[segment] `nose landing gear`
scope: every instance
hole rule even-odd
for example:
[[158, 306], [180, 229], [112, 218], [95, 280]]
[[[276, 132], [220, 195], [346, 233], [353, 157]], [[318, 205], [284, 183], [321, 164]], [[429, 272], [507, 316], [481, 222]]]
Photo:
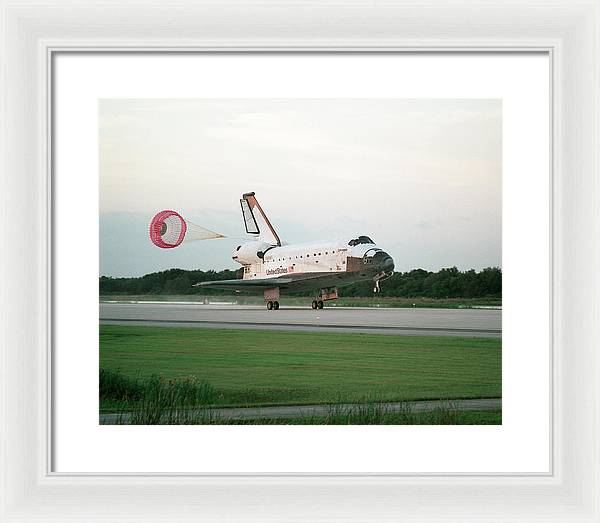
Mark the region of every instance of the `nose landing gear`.
[[381, 292], [380, 286], [380, 282], [389, 278], [393, 275], [393, 271], [392, 271], [387, 272], [383, 271], [375, 275], [373, 279], [374, 283], [373, 293], [377, 293]]
[[323, 309], [324, 305], [323, 301], [321, 300], [314, 300], [312, 303], [312, 309]]
[[278, 310], [279, 308], [279, 302], [277, 301], [268, 301], [267, 304], [267, 309], [270, 310]]

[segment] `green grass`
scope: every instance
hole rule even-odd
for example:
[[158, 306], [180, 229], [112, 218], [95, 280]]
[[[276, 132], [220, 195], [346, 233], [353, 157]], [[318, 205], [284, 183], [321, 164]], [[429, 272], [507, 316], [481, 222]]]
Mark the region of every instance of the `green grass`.
[[216, 396], [214, 388], [205, 381], [198, 381], [194, 376], [190, 376], [176, 379], [167, 379], [156, 374], [146, 378], [133, 378], [123, 375], [120, 371], [101, 368], [99, 374], [99, 390], [101, 403], [113, 411], [123, 412], [127, 411], [132, 413], [133, 423], [140, 424], [156, 424], [165, 419], [169, 425], [175, 418], [182, 419], [181, 412], [188, 413], [190, 408], [213, 404]]
[[[374, 295], [373, 297], [343, 297], [333, 301], [326, 302], [326, 307], [370, 307], [393, 308], [449, 308], [502, 307], [502, 298], [453, 298], [441, 299], [420, 297], [416, 298], [384, 297]], [[264, 305], [263, 297], [238, 295], [229, 295], [212, 296], [192, 295], [108, 295], [100, 296], [100, 301], [163, 301], [203, 302], [206, 298], [211, 302], [235, 302], [240, 305]], [[282, 296], [279, 301], [284, 306], [292, 306], [309, 307], [313, 297]]]
[[[139, 379], [155, 375], [165, 379], [191, 379], [211, 385], [213, 405], [264, 405], [362, 402], [428, 399], [501, 397], [501, 340], [484, 338], [420, 337], [368, 334], [297, 332], [256, 330], [147, 327], [100, 325], [100, 368], [107, 370], [119, 370], [126, 378]], [[101, 408], [105, 411], [124, 404], [117, 395], [101, 401]]]
[[340, 425], [353, 424], [418, 425], [502, 425], [502, 414], [500, 410], [486, 411], [449, 411], [442, 409], [430, 412], [408, 413], [385, 413], [379, 416], [344, 415], [320, 417], [289, 418], [284, 420], [280, 419], [268, 419], [238, 420], [230, 421], [226, 424], [247, 425], [279, 425], [283, 424], [290, 425]]
[[332, 405], [324, 415], [288, 418], [227, 419], [221, 416], [218, 411], [211, 410], [211, 408], [188, 409], [177, 406], [162, 406], [158, 407], [147, 402], [142, 404], [135, 404], [129, 411], [122, 411], [112, 424], [171, 425], [294, 425], [498, 425], [502, 424], [502, 410], [463, 411], [453, 407], [451, 402], [428, 412], [414, 412], [409, 402], [399, 411], [390, 409], [384, 404], [367, 404], [357, 405], [351, 408]]

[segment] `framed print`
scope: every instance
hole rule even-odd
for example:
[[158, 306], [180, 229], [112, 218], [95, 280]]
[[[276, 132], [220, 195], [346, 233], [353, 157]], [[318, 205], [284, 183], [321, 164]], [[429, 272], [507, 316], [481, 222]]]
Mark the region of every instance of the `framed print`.
[[512, 6], [481, 2], [431, 4], [343, 2], [314, 5], [281, 3], [134, 3], [3, 3], [2, 83], [2, 229], [8, 237], [2, 255], [2, 520], [204, 520], [493, 521], [598, 521], [598, 418], [600, 371], [597, 358], [598, 234], [598, 7], [595, 2], [531, 1]]

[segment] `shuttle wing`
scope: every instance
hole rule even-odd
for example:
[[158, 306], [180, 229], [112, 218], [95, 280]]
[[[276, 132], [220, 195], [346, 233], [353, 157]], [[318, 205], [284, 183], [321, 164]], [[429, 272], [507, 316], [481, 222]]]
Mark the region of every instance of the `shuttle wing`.
[[283, 277], [279, 277], [277, 278], [272, 278], [249, 280], [240, 279], [202, 282], [194, 285], [194, 286], [207, 287], [219, 289], [240, 290], [250, 290], [254, 289], [259, 290], [265, 289], [292, 283], [291, 278]]
[[213, 281], [197, 283], [195, 286], [242, 291], [253, 291], [261, 292], [265, 289], [277, 287], [283, 290], [287, 290], [292, 292], [310, 290], [320, 288], [332, 287], [341, 284], [347, 277], [348, 273], [344, 272], [337, 273], [325, 272], [320, 273], [290, 274], [271, 278], [251, 279], [246, 280], [242, 279]]

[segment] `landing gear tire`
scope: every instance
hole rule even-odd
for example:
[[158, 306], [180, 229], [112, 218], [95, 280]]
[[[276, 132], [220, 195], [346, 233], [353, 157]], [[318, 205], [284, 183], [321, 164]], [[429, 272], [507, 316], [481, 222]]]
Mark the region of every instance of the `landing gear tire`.
[[323, 309], [324, 305], [323, 301], [319, 300], [317, 303], [318, 310], [319, 309]]
[[269, 310], [273, 310], [274, 306], [274, 303], [272, 301], [268, 301], [267, 304], [267, 309]]
[[312, 303], [312, 309], [317, 309], [318, 307], [318, 303], [315, 299]]
[[278, 310], [279, 308], [279, 303], [278, 301], [274, 301], [273, 304], [273, 308], [274, 310]]

